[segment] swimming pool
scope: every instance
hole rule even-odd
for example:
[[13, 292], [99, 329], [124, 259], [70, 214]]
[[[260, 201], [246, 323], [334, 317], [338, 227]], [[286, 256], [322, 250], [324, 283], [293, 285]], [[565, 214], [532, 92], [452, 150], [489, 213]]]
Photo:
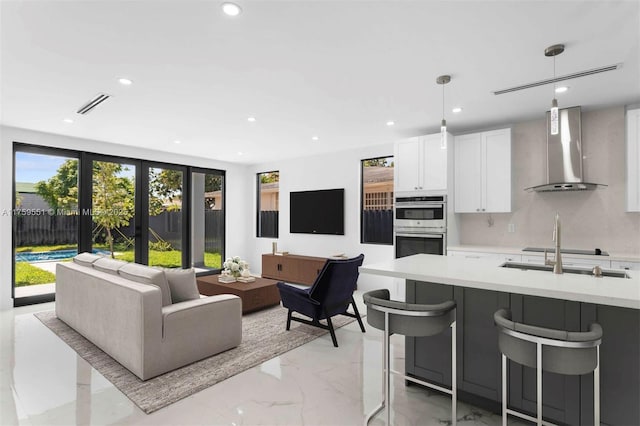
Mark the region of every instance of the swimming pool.
[[[29, 262], [52, 261], [68, 259], [73, 257], [78, 254], [77, 250], [71, 249], [69, 250], [61, 250], [41, 252], [30, 252], [16, 253], [15, 258], [15, 262]], [[92, 252], [96, 254], [109, 254], [110, 252], [103, 250], [94, 249]]]

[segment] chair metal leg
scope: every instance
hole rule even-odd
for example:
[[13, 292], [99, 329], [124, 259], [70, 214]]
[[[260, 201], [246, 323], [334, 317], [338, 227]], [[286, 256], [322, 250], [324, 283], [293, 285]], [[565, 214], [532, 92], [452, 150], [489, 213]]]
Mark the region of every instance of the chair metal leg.
[[327, 316], [327, 322], [330, 333], [333, 343], [334, 347], [338, 347], [338, 345], [334, 329], [330, 316]]
[[507, 403], [508, 399], [507, 392], [507, 360], [506, 356], [502, 353], [502, 425], [507, 426], [507, 416], [508, 418], [507, 409]]
[[594, 370], [594, 425], [599, 426], [600, 424], [600, 382], [599, 359], [599, 346], [596, 346], [596, 366]]
[[452, 339], [451, 343], [452, 355], [451, 359], [452, 367], [452, 407], [451, 411], [452, 415], [452, 425], [456, 426], [457, 422], [457, 358], [456, 345], [457, 333], [456, 320], [451, 325], [452, 335], [451, 339]]
[[360, 315], [358, 310], [354, 299], [352, 295], [351, 299], [351, 303], [353, 307], [354, 311], [354, 313], [359, 324], [360, 328], [363, 333], [366, 332]]
[[543, 410], [542, 397], [542, 377], [543, 373], [542, 368], [542, 344], [539, 342], [537, 342], [537, 370], [536, 374], [537, 380], [537, 424], [540, 426], [542, 425], [542, 414]]
[[290, 329], [291, 320], [292, 316], [292, 310], [290, 309], [289, 308], [288, 313], [286, 326], [286, 330], [289, 331]]

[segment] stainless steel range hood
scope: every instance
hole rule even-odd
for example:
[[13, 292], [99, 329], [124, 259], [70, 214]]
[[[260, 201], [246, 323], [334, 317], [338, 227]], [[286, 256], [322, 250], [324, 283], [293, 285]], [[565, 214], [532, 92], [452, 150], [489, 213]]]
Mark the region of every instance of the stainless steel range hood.
[[581, 107], [574, 107], [559, 110], [559, 131], [557, 135], [552, 135], [550, 131], [550, 115], [547, 111], [547, 183], [524, 189], [528, 191], [545, 192], [591, 190], [595, 189], [599, 186], [607, 186], [583, 181], [581, 134]]

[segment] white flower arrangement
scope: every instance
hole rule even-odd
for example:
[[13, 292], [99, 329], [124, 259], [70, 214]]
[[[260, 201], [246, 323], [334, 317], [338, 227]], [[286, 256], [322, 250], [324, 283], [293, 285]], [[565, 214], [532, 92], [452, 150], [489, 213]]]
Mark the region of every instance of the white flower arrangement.
[[243, 271], [249, 271], [249, 264], [238, 256], [233, 257], [225, 259], [227, 260], [222, 265], [224, 269], [222, 274], [232, 276], [236, 278], [242, 276], [243, 276]]

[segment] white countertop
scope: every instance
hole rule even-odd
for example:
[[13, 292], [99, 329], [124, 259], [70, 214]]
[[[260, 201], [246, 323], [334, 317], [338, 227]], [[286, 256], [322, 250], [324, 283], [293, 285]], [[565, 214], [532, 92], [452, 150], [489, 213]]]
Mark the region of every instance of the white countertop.
[[[533, 256], [544, 256], [543, 252], [535, 252], [525, 251], [520, 247], [485, 246], [473, 245], [451, 245], [447, 247], [447, 251], [457, 251], [476, 252], [489, 253], [512, 254], [517, 254]], [[640, 262], [640, 254], [609, 252], [609, 256], [603, 256], [576, 254], [563, 253], [563, 256], [568, 256], [573, 258], [598, 259], [618, 261], [625, 261]], [[553, 255], [553, 249], [550, 245], [550, 254]]]
[[591, 276], [566, 273], [558, 275], [545, 271], [511, 269], [497, 266], [495, 261], [480, 259], [422, 254], [411, 256], [375, 264], [366, 264], [360, 267], [360, 273], [392, 277], [496, 291], [614, 306], [640, 309], [640, 271], [626, 271], [631, 279], [605, 277], [597, 278]]

